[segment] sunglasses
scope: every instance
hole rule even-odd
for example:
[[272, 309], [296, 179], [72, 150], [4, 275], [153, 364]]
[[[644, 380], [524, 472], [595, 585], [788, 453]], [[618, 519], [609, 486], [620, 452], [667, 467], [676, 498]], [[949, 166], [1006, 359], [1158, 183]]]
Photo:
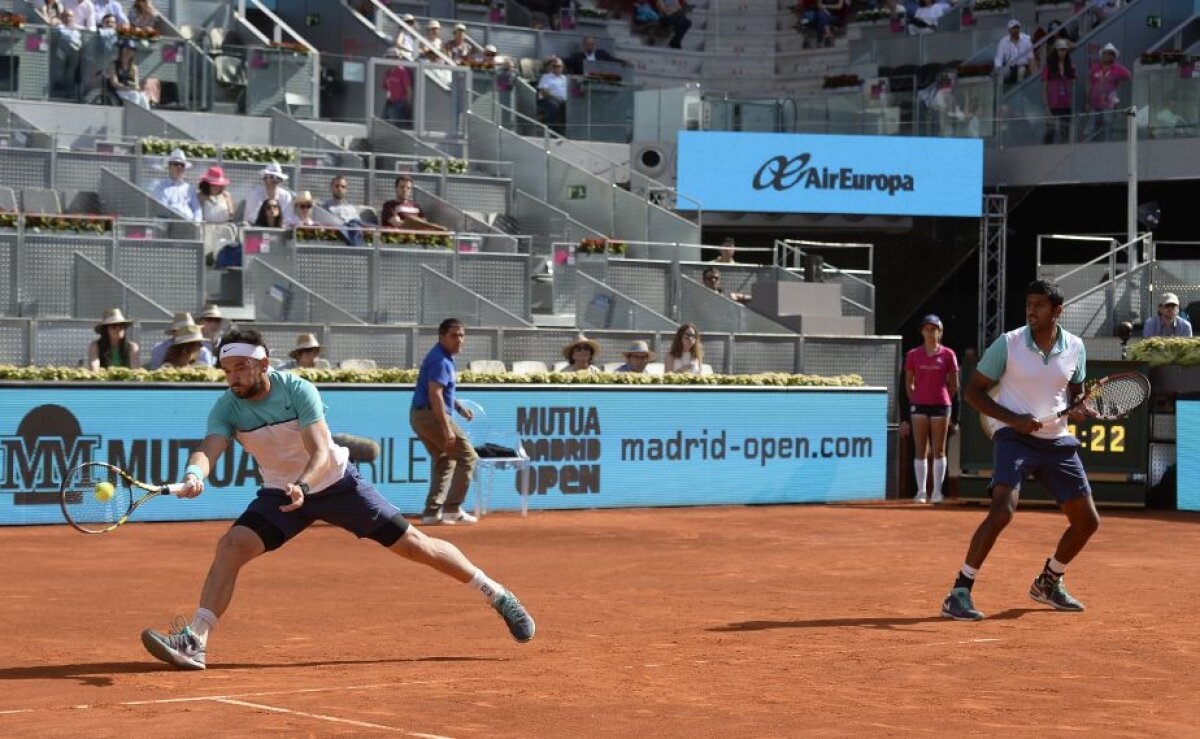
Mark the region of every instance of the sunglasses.
[[308, 203], [301, 203], [296, 206], [299, 209], [310, 209], [313, 207], [312, 204]]
[[713, 282], [718, 281], [722, 278], [718, 275], [711, 275], [703, 277], [704, 281]]
[[688, 331], [683, 334], [683, 337], [688, 338], [696, 338], [698, 335], [694, 332]]

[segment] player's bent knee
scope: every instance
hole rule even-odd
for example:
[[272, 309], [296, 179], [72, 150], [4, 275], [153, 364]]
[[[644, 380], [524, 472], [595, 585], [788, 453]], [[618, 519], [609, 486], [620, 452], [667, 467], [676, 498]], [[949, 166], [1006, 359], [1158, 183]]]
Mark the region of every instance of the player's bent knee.
[[411, 528], [407, 520], [399, 513], [382, 524], [366, 538], [373, 540], [386, 547], [391, 548], [404, 537], [405, 533]]
[[240, 516], [223, 539], [236, 536], [239, 544], [250, 548], [256, 544], [262, 548], [250, 556], [256, 556], [266, 551], [272, 551], [279, 548], [288, 539], [284, 532], [262, 515], [254, 511], [247, 511]]
[[268, 548], [257, 532], [249, 528], [236, 524], [222, 536], [217, 545], [217, 557], [240, 565], [246, 563], [265, 552]]

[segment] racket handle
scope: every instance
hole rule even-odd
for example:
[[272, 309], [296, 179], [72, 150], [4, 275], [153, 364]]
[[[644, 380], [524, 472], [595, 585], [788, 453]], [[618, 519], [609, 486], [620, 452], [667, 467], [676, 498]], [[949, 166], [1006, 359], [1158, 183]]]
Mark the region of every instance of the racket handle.
[[1055, 421], [1070, 412], [1071, 408], [1070, 406], [1060, 411], [1043, 416], [1037, 417], [1037, 421], [1042, 424]]
[[185, 483], [175, 483], [163, 486], [160, 490], [160, 494], [167, 494], [177, 496], [181, 490], [185, 487]]

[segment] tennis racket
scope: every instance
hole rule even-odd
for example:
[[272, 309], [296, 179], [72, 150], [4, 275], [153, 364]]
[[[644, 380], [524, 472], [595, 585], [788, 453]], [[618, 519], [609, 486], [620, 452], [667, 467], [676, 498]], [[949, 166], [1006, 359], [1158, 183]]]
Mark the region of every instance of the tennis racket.
[[[157, 486], [138, 481], [124, 471], [112, 465], [96, 462], [78, 464], [65, 476], [60, 489], [60, 504], [66, 521], [78, 531], [90, 534], [98, 534], [112, 531], [126, 522], [137, 508], [153, 498], [162, 495], [173, 495], [183, 488], [183, 483]], [[101, 483], [108, 483], [114, 486], [111, 497], [105, 497], [97, 487]]]
[[[1040, 424], [1056, 420], [1078, 408], [1088, 409], [1100, 420], [1116, 420], [1126, 417], [1149, 399], [1151, 391], [1150, 381], [1139, 372], [1125, 372], [1107, 376], [1089, 385], [1083, 397], [1075, 403], [1056, 412], [1036, 418]], [[994, 432], [1005, 425], [996, 419], [980, 414], [980, 418], [985, 431], [990, 438]], [[992, 391], [998, 391], [997, 385]]]

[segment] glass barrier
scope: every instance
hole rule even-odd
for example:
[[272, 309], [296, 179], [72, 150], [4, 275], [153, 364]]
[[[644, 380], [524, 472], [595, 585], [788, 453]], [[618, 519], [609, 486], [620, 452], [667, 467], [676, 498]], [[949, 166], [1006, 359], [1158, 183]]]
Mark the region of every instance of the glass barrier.
[[1200, 135], [1200, 70], [1195, 59], [1181, 59], [1177, 62], [1158, 65], [1137, 65], [1134, 75], [1134, 103], [1138, 109], [1138, 138], [1149, 139], [1192, 137]]

